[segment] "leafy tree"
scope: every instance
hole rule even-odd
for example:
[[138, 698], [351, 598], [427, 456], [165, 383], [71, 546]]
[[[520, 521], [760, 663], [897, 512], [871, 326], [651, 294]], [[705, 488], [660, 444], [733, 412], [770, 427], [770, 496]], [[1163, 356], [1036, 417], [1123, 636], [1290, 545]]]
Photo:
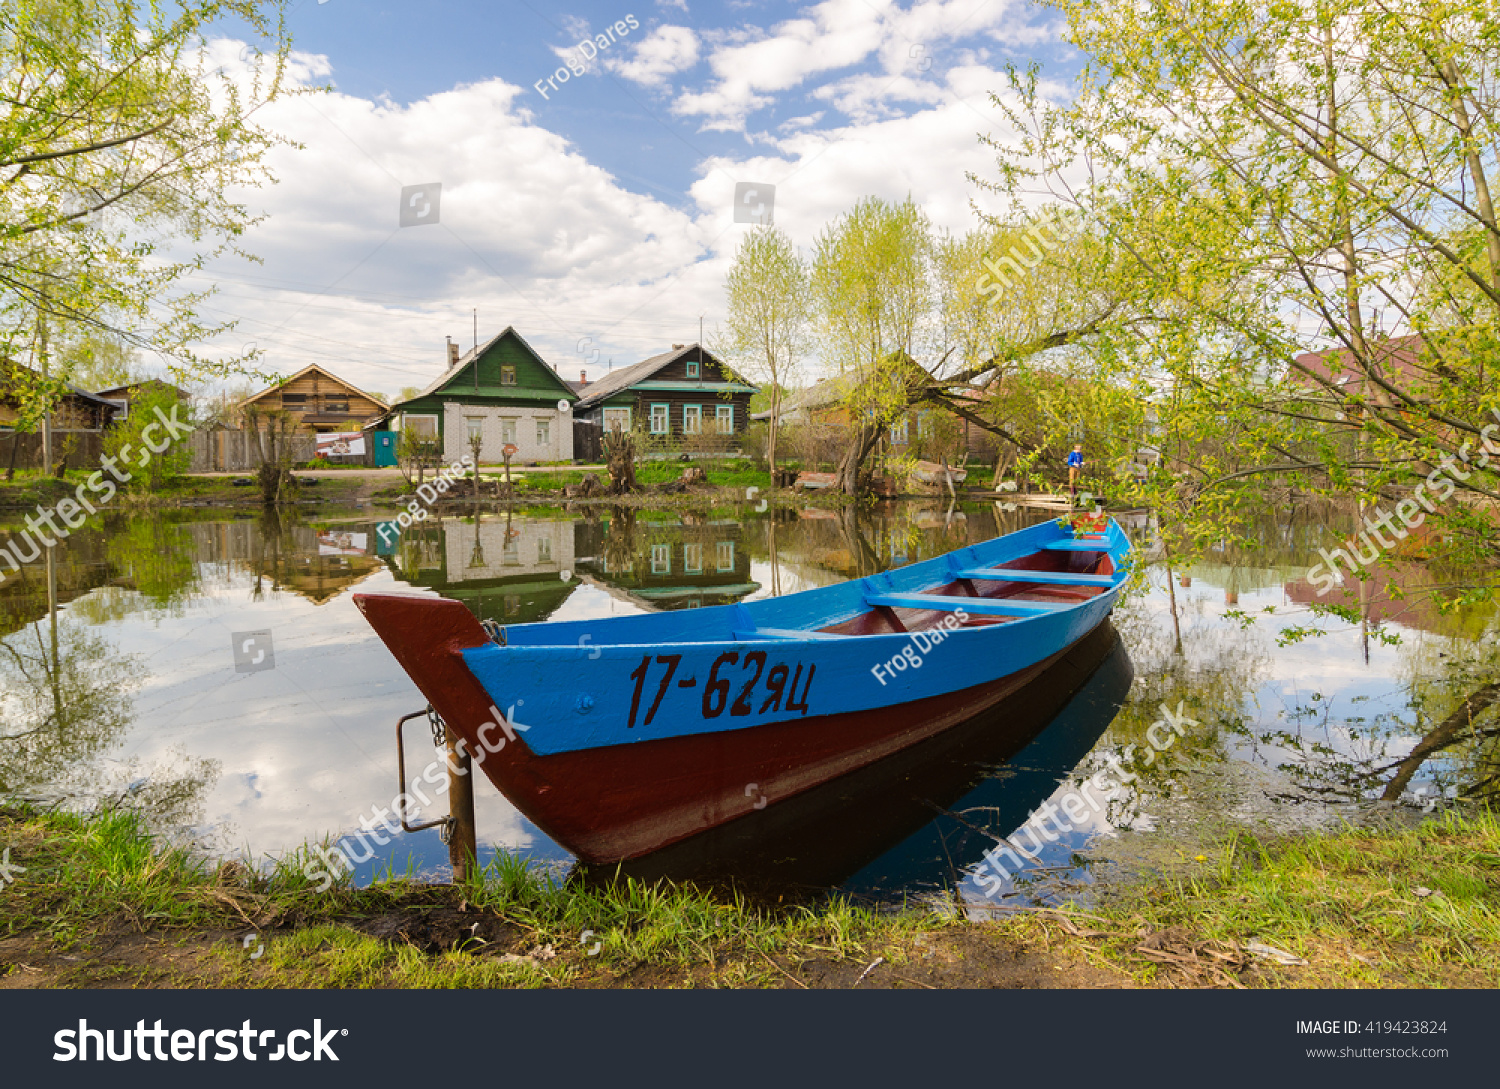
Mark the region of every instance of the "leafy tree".
[[58, 376], [74, 385], [91, 392], [132, 384], [147, 378], [140, 365], [139, 354], [135, 347], [122, 338], [107, 331], [91, 327], [85, 327], [61, 340], [57, 347], [56, 362]]
[[[282, 0], [191, 0], [172, 6], [96, 0], [15, 0], [0, 13], [0, 352], [42, 376], [32, 393], [44, 409], [60, 397], [67, 370], [50, 366], [48, 327], [72, 330], [75, 344], [91, 338], [151, 349], [165, 356], [177, 381], [199, 374], [231, 374], [247, 359], [210, 359], [196, 349], [227, 326], [202, 322], [197, 306], [212, 290], [186, 289], [182, 280], [216, 256], [242, 253], [237, 240], [256, 220], [232, 194], [271, 180], [263, 161], [266, 150], [287, 141], [253, 122], [255, 111], [288, 91], [283, 83], [289, 43], [282, 31]], [[223, 64], [231, 43], [204, 41], [211, 25], [231, 18], [271, 44], [266, 52], [252, 48], [249, 67]], [[21, 413], [28, 427], [41, 412]]]
[[128, 488], [143, 484], [153, 491], [159, 490], [163, 484], [187, 472], [191, 466], [191, 450], [188, 444], [180, 441], [159, 452], [153, 452], [144, 435], [148, 427], [152, 429], [152, 443], [160, 445], [164, 440], [158, 414], [171, 418], [175, 408], [178, 419], [186, 423], [190, 418], [173, 387], [161, 382], [147, 382], [137, 388], [127, 417], [114, 423], [105, 434], [103, 444], [105, 455], [121, 458], [124, 469], [133, 475]]
[[800, 364], [809, 347], [808, 271], [788, 237], [775, 226], [753, 229], [741, 244], [726, 284], [728, 308], [727, 327], [714, 350], [736, 370], [768, 391], [770, 418], [768, 428], [767, 459], [774, 482], [781, 401], [785, 387], [796, 383]]
[[897, 205], [870, 196], [820, 234], [816, 242], [811, 281], [823, 357], [843, 380], [844, 402], [853, 435], [839, 468], [840, 486], [848, 494], [859, 494], [861, 467], [890, 423], [909, 406], [913, 377], [911, 362], [921, 349], [931, 305], [931, 229], [929, 221], [910, 198]]
[[1500, 233], [1491, 196], [1500, 134], [1500, 93], [1493, 78], [1500, 21], [1492, 6], [1469, 0], [1414, 3], [1335, 0], [1267, 8], [1210, 0], [1184, 8], [1166, 0], [1056, 0], [1071, 42], [1090, 57], [1073, 100], [1059, 106], [1046, 100], [1033, 73], [1011, 75], [1018, 108], [998, 99], [1014, 130], [993, 142], [1001, 162], [997, 188], [1019, 200], [1040, 186], [1066, 189], [1067, 178], [1088, 177], [1088, 190], [1072, 194], [1121, 267], [1131, 323], [1117, 322], [1091, 345], [1101, 385], [1151, 404], [1174, 472], [1161, 478], [1155, 500], [1197, 542], [1222, 537], [1226, 516], [1268, 478], [1292, 476], [1300, 486], [1376, 503], [1392, 484], [1417, 484], [1442, 467], [1462, 495], [1497, 498], [1500, 488], [1475, 462], [1500, 399], [1493, 362], [1500, 347]]

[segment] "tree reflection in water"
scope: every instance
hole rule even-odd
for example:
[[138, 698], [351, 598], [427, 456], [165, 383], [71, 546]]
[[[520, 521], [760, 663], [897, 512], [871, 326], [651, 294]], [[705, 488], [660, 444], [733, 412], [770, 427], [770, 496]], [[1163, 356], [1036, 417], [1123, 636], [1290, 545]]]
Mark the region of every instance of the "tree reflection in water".
[[[48, 600], [46, 615], [0, 640], [0, 795], [45, 804], [84, 808], [126, 808], [140, 813], [152, 828], [179, 830], [199, 822], [207, 790], [218, 773], [218, 763], [173, 751], [165, 761], [113, 760], [106, 755], [123, 740], [133, 718], [132, 693], [145, 675], [138, 655], [123, 654], [96, 630], [90, 618], [60, 610], [57, 598], [58, 558], [53, 549], [45, 560]], [[160, 605], [160, 594], [173, 595], [164, 585], [156, 585], [147, 600]]]

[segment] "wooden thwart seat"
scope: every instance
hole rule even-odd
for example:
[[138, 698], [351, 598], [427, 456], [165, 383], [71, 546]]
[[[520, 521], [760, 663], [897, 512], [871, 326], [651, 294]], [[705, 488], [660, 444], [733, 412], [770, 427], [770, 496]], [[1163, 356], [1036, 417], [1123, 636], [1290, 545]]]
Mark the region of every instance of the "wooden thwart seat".
[[955, 573], [955, 578], [985, 581], [1014, 582], [1025, 582], [1042, 584], [1071, 585], [1108, 588], [1114, 584], [1111, 576], [992, 568], [973, 568], [960, 570]]
[[734, 639], [741, 641], [768, 640], [828, 640], [852, 638], [853, 636], [841, 633], [812, 630], [765, 628], [758, 628], [751, 630], [735, 630]]
[[874, 608], [897, 608], [956, 611], [961, 609], [970, 614], [984, 616], [1027, 616], [1044, 614], [1076, 606], [1077, 602], [1046, 602], [1003, 600], [923, 593], [881, 593], [865, 595], [865, 603]]
[[1063, 540], [1051, 542], [1042, 547], [1047, 550], [1073, 552], [1109, 552], [1110, 546], [1107, 541], [1102, 539], [1095, 542], [1080, 540]]

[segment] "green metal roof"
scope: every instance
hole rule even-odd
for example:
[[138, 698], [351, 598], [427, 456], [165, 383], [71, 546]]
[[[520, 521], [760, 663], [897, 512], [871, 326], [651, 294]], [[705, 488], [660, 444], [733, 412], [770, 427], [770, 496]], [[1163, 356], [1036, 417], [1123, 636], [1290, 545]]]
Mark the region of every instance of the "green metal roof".
[[639, 391], [668, 391], [718, 393], [733, 392], [755, 393], [759, 387], [739, 383], [721, 382], [687, 382], [649, 381], [633, 383], [628, 389]]

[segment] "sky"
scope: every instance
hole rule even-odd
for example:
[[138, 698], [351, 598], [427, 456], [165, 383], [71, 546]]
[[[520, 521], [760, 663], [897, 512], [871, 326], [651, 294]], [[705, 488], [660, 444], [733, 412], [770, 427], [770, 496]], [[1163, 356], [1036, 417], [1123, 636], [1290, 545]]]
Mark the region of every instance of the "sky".
[[[979, 134], [1005, 138], [1004, 120], [989, 95], [1003, 90], [1005, 65], [1038, 63], [1049, 78], [1066, 80], [1078, 56], [1060, 42], [1057, 13], [1020, 0], [831, 0], [809, 4], [683, 0], [613, 0], [551, 8], [536, 0], [488, 4], [455, 0], [397, 6], [353, 0], [300, 0], [288, 15], [296, 84], [325, 90], [273, 102], [256, 119], [301, 144], [271, 153], [276, 184], [237, 194], [262, 220], [243, 241], [261, 263], [223, 258], [193, 276], [191, 286], [218, 285], [202, 317], [238, 324], [214, 344], [222, 352], [260, 351], [262, 370], [288, 375], [316, 362], [366, 391], [388, 394], [431, 382], [443, 370], [445, 337], [467, 347], [513, 325], [565, 379], [591, 378], [707, 334], [724, 318], [724, 280], [749, 223], [735, 221], [737, 185], [745, 216], [764, 209], [806, 254], [820, 232], [864, 196], [916, 200], [937, 227], [966, 232], [999, 203], [966, 176], [995, 177], [994, 156]], [[232, 71], [246, 63], [246, 31], [227, 24], [208, 36], [215, 62]]]

